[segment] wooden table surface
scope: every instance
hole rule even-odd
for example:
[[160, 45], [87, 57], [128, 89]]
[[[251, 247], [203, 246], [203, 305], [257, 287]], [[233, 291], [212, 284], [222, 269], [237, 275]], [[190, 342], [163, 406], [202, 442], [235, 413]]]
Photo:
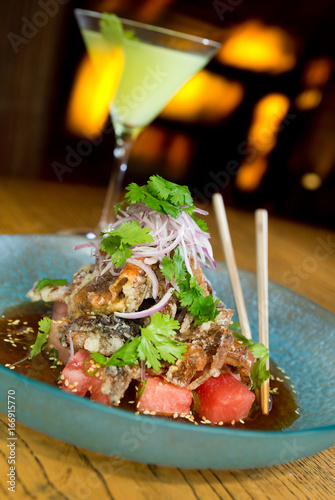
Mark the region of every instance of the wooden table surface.
[[[240, 500], [255, 499], [335, 499], [335, 446], [311, 457], [281, 465], [256, 469], [223, 471], [174, 469], [135, 463], [118, 458], [108, 457], [55, 440], [17, 423], [17, 439], [16, 498], [49, 499], [98, 499], [164, 500], [179, 499], [183, 500], [232, 499]], [[89, 226], [94, 227], [97, 222], [102, 205], [104, 194], [104, 188], [39, 181], [0, 178], [0, 234], [27, 233], [51, 233], [71, 227]], [[277, 218], [269, 217], [269, 278], [291, 288], [335, 313], [335, 232], [319, 227], [314, 227]], [[254, 226], [253, 214], [231, 209], [227, 210], [238, 267], [255, 272]], [[8, 455], [6, 446], [7, 416], [0, 414], [1, 425], [0, 430], [0, 484], [1, 498], [10, 498], [12, 493], [7, 490]], [[223, 259], [212, 212], [207, 219], [212, 233], [212, 241], [216, 259]]]

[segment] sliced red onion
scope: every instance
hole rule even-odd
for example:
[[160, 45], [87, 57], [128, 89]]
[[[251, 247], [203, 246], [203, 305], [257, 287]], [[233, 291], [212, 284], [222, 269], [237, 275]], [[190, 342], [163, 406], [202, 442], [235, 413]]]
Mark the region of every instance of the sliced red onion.
[[189, 261], [188, 257], [187, 252], [186, 246], [183, 238], [182, 237], [181, 242], [183, 250], [185, 265], [188, 272], [193, 276], [193, 274]]
[[148, 276], [152, 284], [152, 296], [155, 300], [156, 299], [158, 294], [158, 282], [157, 277], [155, 273], [150, 266], [149, 266], [140, 260], [134, 258], [130, 258], [126, 261], [141, 268]]
[[198, 213], [204, 215], [208, 215], [209, 213], [209, 212], [204, 210], [197, 207], [194, 210], [195, 213]]
[[165, 306], [169, 301], [172, 295], [173, 292], [170, 288], [165, 294], [161, 300], [153, 306], [147, 309], [142, 311], [130, 312], [115, 312], [114, 315], [125, 319], [138, 319], [150, 316], [155, 313], [158, 312], [165, 307]]
[[87, 243], [74, 246], [74, 250], [78, 250], [84, 248], [90, 247], [94, 247], [95, 249], [95, 245], [91, 242], [89, 243]]

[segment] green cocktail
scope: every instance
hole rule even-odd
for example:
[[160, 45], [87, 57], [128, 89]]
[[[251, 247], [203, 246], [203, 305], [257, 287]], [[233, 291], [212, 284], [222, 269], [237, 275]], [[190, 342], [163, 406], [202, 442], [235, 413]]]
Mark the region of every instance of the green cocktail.
[[118, 199], [118, 193], [122, 182], [133, 140], [141, 130], [155, 118], [173, 96], [190, 78], [207, 64], [220, 47], [219, 43], [167, 29], [123, 19], [118, 20], [122, 25], [124, 36], [113, 26], [113, 16], [109, 19], [107, 15], [76, 8], [75, 13], [84, 41], [95, 67], [111, 63], [110, 54], [112, 49], [121, 48], [123, 55], [123, 68], [114, 98], [110, 105], [110, 112], [116, 135], [116, 144], [113, 155], [119, 167], [113, 171], [98, 229], [104, 229], [113, 219], [113, 208]]
[[[167, 47], [149, 44], [140, 40], [131, 40], [125, 39], [122, 47], [124, 52], [125, 60], [123, 72], [120, 80], [114, 101], [111, 106], [112, 119], [114, 124], [124, 125], [128, 128], [142, 128], [150, 123], [160, 112], [171, 98], [185, 82], [197, 72], [204, 67], [208, 60], [207, 54], [190, 53], [172, 49]], [[88, 30], [83, 30], [82, 35], [90, 53], [95, 54], [98, 49], [100, 53], [107, 44], [101, 33]]]

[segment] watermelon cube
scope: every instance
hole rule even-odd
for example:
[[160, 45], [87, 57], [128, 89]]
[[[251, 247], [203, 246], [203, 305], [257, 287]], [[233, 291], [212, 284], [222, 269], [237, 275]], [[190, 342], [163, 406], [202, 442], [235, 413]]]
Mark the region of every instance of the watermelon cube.
[[84, 370], [84, 364], [86, 360], [85, 368], [88, 373], [92, 367], [91, 362], [87, 361], [92, 357], [89, 351], [81, 348], [74, 356], [72, 360], [66, 365], [62, 372], [62, 389], [67, 392], [73, 393], [83, 397], [87, 395], [93, 400], [100, 403], [111, 406], [112, 404], [109, 396], [101, 392], [102, 378], [105, 369], [101, 368], [93, 375], [88, 375]]
[[190, 414], [190, 410], [193, 399], [193, 395], [191, 390], [185, 388], [179, 387], [165, 381], [160, 377], [147, 375], [145, 389], [137, 401], [137, 409], [141, 412], [154, 412], [161, 415], [186, 414]]
[[210, 378], [196, 389], [197, 394], [199, 399], [199, 403], [196, 412], [201, 416], [213, 423], [227, 423], [247, 417], [256, 396], [245, 386], [232, 375], [228, 373], [224, 373], [215, 378], [213, 377]]

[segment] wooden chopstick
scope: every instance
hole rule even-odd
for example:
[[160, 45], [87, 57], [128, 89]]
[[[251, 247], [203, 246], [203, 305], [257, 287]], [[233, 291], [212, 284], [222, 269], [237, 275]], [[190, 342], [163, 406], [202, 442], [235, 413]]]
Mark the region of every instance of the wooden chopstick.
[[242, 292], [236, 263], [227, 219], [225, 208], [222, 196], [219, 192], [213, 195], [213, 203], [223, 249], [234, 296], [237, 312], [242, 334], [248, 339], [252, 338], [250, 327], [247, 314], [245, 303]]
[[[268, 215], [267, 211], [263, 209], [258, 209], [255, 213], [256, 250], [257, 280], [258, 302], [258, 314], [259, 336], [259, 341], [269, 350], [268, 307]], [[262, 383], [260, 394], [261, 396], [261, 403], [262, 413], [266, 415], [269, 413], [269, 380]], [[269, 360], [268, 358], [266, 367], [269, 371]]]

